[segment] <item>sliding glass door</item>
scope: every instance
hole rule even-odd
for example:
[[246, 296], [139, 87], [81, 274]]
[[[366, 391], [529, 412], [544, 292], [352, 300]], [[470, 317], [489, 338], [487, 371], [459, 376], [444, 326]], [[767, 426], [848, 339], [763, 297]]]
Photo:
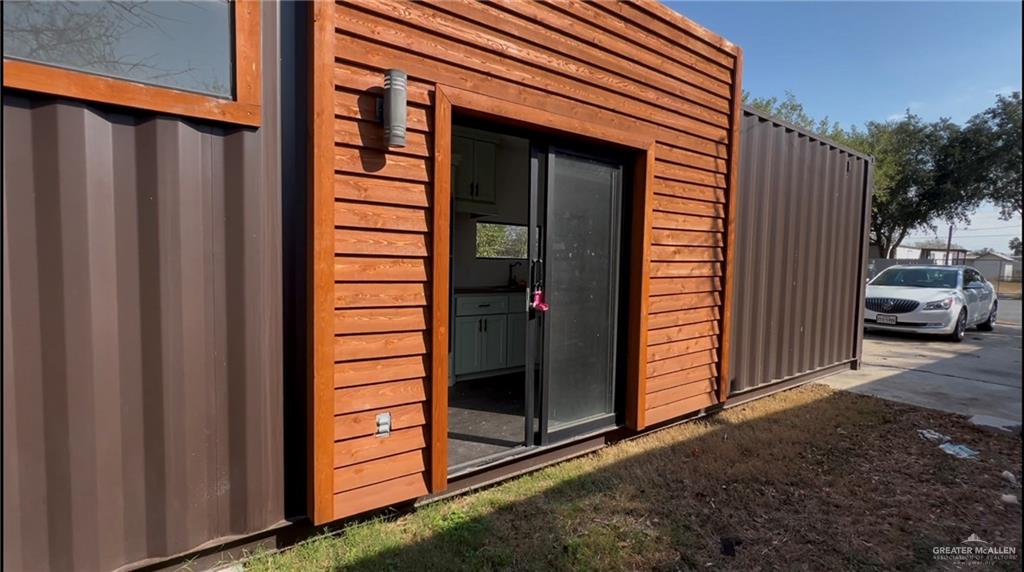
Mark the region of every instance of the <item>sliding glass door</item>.
[[543, 169], [535, 153], [534, 167], [536, 182], [531, 207], [535, 242], [531, 245], [536, 289], [541, 291], [546, 309], [531, 312], [539, 340], [531, 340], [539, 354], [539, 441], [545, 444], [612, 425], [615, 421], [615, 382], [618, 317], [622, 166], [562, 149], [550, 149], [543, 157]]

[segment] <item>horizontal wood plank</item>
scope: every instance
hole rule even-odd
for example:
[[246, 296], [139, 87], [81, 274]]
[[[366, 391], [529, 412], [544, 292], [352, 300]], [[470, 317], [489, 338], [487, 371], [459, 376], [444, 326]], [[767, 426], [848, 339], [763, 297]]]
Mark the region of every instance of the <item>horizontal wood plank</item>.
[[662, 142], [658, 142], [656, 148], [656, 155], [659, 161], [666, 161], [681, 165], [684, 165], [724, 174], [728, 172], [728, 164], [725, 158], [714, 157], [699, 153]]
[[658, 262], [695, 262], [708, 261], [717, 262], [723, 260], [723, 253], [721, 248], [715, 247], [662, 246], [651, 246], [651, 260]]
[[654, 197], [654, 210], [672, 213], [720, 218], [724, 216], [724, 207], [722, 204], [681, 198], [673, 196], [658, 194], [656, 189]]
[[393, 152], [426, 158], [430, 156], [432, 142], [430, 134], [407, 129], [405, 146], [400, 148], [389, 148], [386, 143], [381, 122], [346, 118], [337, 118], [335, 122], [334, 139], [335, 143], [351, 147], [362, 147]]
[[718, 338], [714, 335], [709, 335], [705, 337], [696, 337], [689, 339], [672, 341], [656, 345], [649, 345], [647, 349], [647, 357], [649, 362], [668, 359], [676, 356], [691, 354], [718, 347]]
[[426, 443], [426, 429], [422, 427], [417, 427], [392, 432], [386, 437], [380, 437], [372, 436], [339, 441], [334, 444], [334, 460], [335, 468], [342, 467], [375, 459], [424, 448]]
[[717, 262], [655, 262], [650, 265], [650, 276], [658, 278], [689, 277], [710, 277], [721, 276], [722, 273], [721, 264]]
[[652, 228], [657, 229], [665, 229], [684, 230], [708, 232], [720, 232], [724, 230], [724, 220], [717, 218], [682, 214], [662, 211], [656, 211], [652, 213]]
[[406, 356], [396, 358], [363, 360], [346, 362], [335, 364], [334, 371], [334, 384], [336, 388], [356, 386], [382, 382], [426, 377], [428, 369], [425, 356]]
[[653, 319], [654, 314], [710, 306], [718, 306], [721, 301], [720, 296], [718, 292], [701, 292], [703, 293], [687, 294], [663, 295], [651, 297], [648, 303], [649, 311]]
[[429, 182], [431, 178], [431, 163], [424, 158], [402, 155], [376, 149], [356, 147], [335, 146], [335, 170], [344, 173], [358, 175], [370, 175], [383, 178], [420, 182]]
[[703, 379], [663, 390], [648, 393], [646, 402], [649, 409], [655, 408], [685, 399], [714, 391], [714, 381], [710, 378]]
[[[383, 97], [383, 69], [368, 69], [361, 65], [356, 65], [336, 60], [333, 69], [335, 85], [350, 93], [365, 93], [372, 97]], [[410, 79], [407, 83], [407, 101], [416, 108], [429, 109], [433, 104], [432, 97], [435, 85]]]
[[720, 291], [720, 280], [716, 277], [703, 277], [701, 278], [651, 278], [649, 291], [651, 296], [655, 296], [716, 291]]
[[349, 199], [384, 204], [403, 205], [423, 207], [430, 207], [430, 198], [427, 184], [421, 183], [362, 177], [356, 175], [336, 174], [334, 191], [335, 199]]
[[372, 231], [351, 229], [336, 229], [335, 234], [335, 254], [387, 255], [402, 256], [417, 256], [424, 257], [428, 255], [427, 243], [428, 235], [422, 233], [406, 232]]
[[661, 161], [657, 161], [655, 165], [655, 174], [658, 178], [702, 185], [710, 187], [724, 188], [727, 184], [724, 174], [704, 170], [682, 165]]
[[334, 437], [336, 441], [341, 440], [374, 435], [377, 430], [376, 417], [381, 414], [389, 413], [391, 417], [391, 430], [395, 431], [425, 425], [427, 420], [427, 405], [423, 402], [419, 402], [357, 412], [349, 414], [336, 415], [334, 419]]
[[335, 312], [335, 334], [353, 334], [426, 330], [429, 324], [427, 309], [422, 307], [400, 308], [376, 308], [339, 310]]
[[653, 331], [659, 329], [672, 327], [715, 320], [719, 317], [719, 308], [709, 305], [709, 307], [705, 307], [673, 311], [648, 315], [648, 330]]
[[429, 270], [426, 259], [420, 258], [409, 258], [341, 256], [335, 258], [335, 282], [424, 282], [429, 280]]
[[707, 364], [712, 364], [717, 362], [717, 352], [714, 350], [702, 350], [691, 354], [687, 354], [663, 360], [648, 363], [647, 368], [647, 374], [650, 379], [658, 376]]
[[[378, 100], [382, 95], [380, 91], [354, 92], [347, 89], [337, 89], [334, 95], [334, 111], [336, 116], [340, 118], [360, 120], [380, 124], [381, 119], [378, 114]], [[409, 103], [407, 109], [407, 129], [428, 133], [433, 131], [433, 120], [428, 105], [418, 105], [414, 103]], [[382, 84], [383, 79], [380, 75], [379, 80]]]
[[427, 232], [429, 228], [430, 212], [426, 209], [414, 207], [384, 205], [345, 201], [335, 201], [334, 222], [336, 227]]
[[429, 345], [427, 332], [399, 332], [380, 334], [367, 334], [336, 336], [334, 353], [335, 361], [358, 360], [373, 358], [417, 355], [426, 353]]
[[709, 363], [649, 378], [647, 384], [646, 392], [651, 393], [675, 387], [704, 379], [714, 379], [717, 375], [717, 368], [715, 364]]
[[342, 492], [363, 487], [409, 475], [422, 473], [426, 468], [427, 464], [425, 452], [421, 450], [416, 450], [335, 469], [333, 475], [335, 492]]
[[375, 308], [422, 306], [428, 304], [428, 285], [424, 283], [370, 283], [340, 283], [335, 285], [335, 308], [339, 309], [354, 308]]
[[721, 233], [717, 232], [710, 232], [688, 231], [661, 229], [654, 229], [652, 232], [652, 245], [680, 246], [696, 246], [719, 247], [723, 246], [723, 237]]
[[426, 400], [428, 394], [427, 383], [425, 379], [420, 378], [334, 389], [334, 409], [335, 415], [339, 415], [414, 403], [422, 402]]
[[333, 519], [338, 519], [362, 513], [367, 511], [423, 496], [428, 493], [427, 477], [425, 473], [420, 473], [397, 478], [372, 485], [335, 494], [333, 500]]
[[717, 320], [708, 321], [669, 327], [649, 331], [648, 336], [648, 345], [651, 346], [718, 334], [719, 328]]
[[713, 393], [706, 393], [668, 404], [655, 408], [647, 410], [646, 418], [649, 425], [653, 425], [689, 414], [711, 406], [717, 403]]
[[666, 179], [655, 178], [655, 191], [660, 195], [664, 195], [688, 199], [719, 203], [724, 203], [726, 199], [726, 193], [724, 188], [708, 186]]

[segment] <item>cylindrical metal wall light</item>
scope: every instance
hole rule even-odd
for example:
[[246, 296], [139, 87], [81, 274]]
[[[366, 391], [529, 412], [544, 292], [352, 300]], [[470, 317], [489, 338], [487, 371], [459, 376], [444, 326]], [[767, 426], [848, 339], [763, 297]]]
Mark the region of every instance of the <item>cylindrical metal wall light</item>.
[[388, 147], [406, 147], [407, 106], [407, 73], [401, 70], [391, 69], [385, 72], [384, 87], [383, 121], [384, 127], [384, 139]]

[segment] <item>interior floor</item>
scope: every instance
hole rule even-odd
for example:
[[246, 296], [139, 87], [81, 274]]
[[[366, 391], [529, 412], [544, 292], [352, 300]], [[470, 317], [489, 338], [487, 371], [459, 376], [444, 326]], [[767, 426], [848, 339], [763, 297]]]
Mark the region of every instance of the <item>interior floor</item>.
[[458, 382], [449, 389], [449, 409], [448, 458], [450, 467], [456, 466], [501, 453], [524, 445], [524, 414], [525, 400], [523, 371]]

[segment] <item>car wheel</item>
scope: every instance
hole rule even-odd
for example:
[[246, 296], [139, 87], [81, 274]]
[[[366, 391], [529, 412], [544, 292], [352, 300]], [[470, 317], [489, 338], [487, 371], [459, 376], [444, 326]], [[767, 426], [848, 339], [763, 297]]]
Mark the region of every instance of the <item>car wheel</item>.
[[962, 342], [965, 336], [967, 325], [967, 309], [962, 309], [957, 319], [957, 321], [953, 331], [948, 337], [952, 342]]
[[990, 313], [986, 321], [978, 325], [978, 329], [981, 331], [993, 331], [997, 318], [997, 310], [998, 302], [993, 302], [992, 308]]

